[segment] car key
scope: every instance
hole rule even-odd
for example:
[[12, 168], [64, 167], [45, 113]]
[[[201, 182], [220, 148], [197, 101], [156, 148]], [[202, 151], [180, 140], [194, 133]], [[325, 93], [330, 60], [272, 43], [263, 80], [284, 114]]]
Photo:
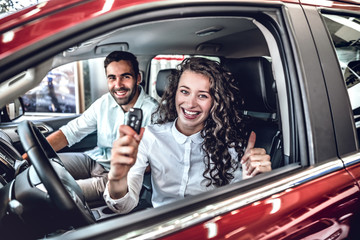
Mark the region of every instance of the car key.
[[139, 108], [131, 108], [129, 111], [128, 119], [127, 121], [127, 125], [133, 128], [137, 133], [138, 135], [140, 132], [142, 121], [142, 110]]

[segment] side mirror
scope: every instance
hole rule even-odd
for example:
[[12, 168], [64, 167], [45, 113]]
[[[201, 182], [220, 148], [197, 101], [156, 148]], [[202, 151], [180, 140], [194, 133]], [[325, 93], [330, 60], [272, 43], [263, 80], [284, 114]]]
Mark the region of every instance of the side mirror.
[[14, 120], [18, 118], [23, 115], [24, 115], [24, 109], [23, 102], [21, 98], [19, 98], [5, 105], [6, 106], [2, 108], [1, 113], [1, 122], [9, 122]]

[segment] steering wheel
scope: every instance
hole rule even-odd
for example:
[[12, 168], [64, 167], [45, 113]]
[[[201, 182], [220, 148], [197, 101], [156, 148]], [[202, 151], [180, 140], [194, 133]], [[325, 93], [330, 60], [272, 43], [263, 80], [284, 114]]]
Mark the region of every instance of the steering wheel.
[[85, 226], [94, 223], [95, 219], [87, 205], [84, 197], [80, 188], [74, 179], [66, 170], [63, 166], [61, 161], [57, 154], [37, 127], [31, 121], [24, 121], [19, 124], [18, 129], [19, 136], [24, 149], [28, 155], [31, 162], [34, 167], [36, 172], [46, 189], [49, 195], [51, 200], [57, 208], [69, 216], [68, 220], [76, 227]]

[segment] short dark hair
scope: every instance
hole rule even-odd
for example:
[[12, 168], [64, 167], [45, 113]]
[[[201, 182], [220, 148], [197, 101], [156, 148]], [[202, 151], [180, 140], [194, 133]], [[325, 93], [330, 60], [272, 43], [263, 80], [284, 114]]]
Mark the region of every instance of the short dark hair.
[[104, 64], [105, 72], [107, 67], [110, 63], [115, 61], [116, 62], [123, 60], [127, 61], [131, 61], [130, 62], [134, 71], [136, 77], [139, 73], [139, 65], [137, 59], [135, 55], [129, 52], [121, 51], [113, 51], [106, 57], [104, 61]]

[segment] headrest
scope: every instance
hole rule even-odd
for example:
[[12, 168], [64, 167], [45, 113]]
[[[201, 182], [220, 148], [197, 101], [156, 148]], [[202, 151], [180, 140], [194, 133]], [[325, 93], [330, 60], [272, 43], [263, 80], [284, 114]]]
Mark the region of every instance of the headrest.
[[244, 99], [244, 110], [256, 112], [269, 113], [276, 113], [276, 106], [275, 83], [273, 76], [271, 64], [266, 58], [262, 57], [248, 57], [250, 58], [232, 59], [225, 59], [223, 62], [224, 66], [232, 73], [235, 79], [238, 83], [238, 86], [242, 95]]
[[173, 70], [174, 69], [163, 69], [158, 72], [156, 83], [156, 91], [159, 97], [163, 97], [162, 96], [166, 89], [167, 85], [169, 81], [169, 79], [168, 79], [170, 75]]

